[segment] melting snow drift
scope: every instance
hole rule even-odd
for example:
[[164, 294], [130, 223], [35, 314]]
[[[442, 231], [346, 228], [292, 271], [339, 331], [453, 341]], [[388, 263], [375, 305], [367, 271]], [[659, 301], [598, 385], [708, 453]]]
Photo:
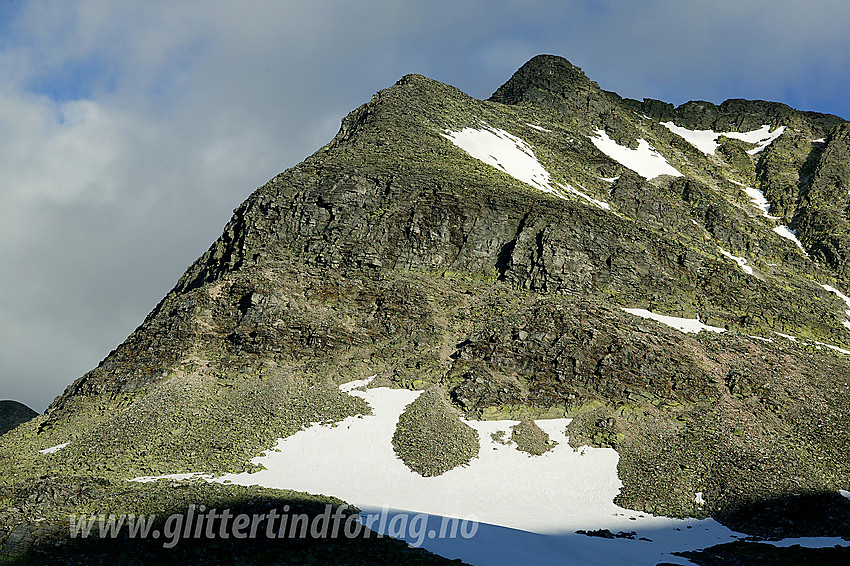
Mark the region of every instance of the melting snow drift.
[[664, 157], [643, 138], [638, 139], [638, 149], [632, 149], [620, 145], [608, 136], [604, 130], [596, 130], [597, 137], [590, 137], [591, 142], [601, 151], [611, 158], [649, 180], [660, 175], [683, 176], [680, 172], [670, 165]]
[[722, 255], [736, 262], [741, 269], [741, 270], [750, 275], [754, 274], [751, 266], [747, 265], [747, 261], [744, 257], [735, 256], [722, 248], [718, 248]]
[[[825, 290], [834, 294], [844, 301], [848, 308], [844, 313], [850, 318], [850, 298], [837, 289], [829, 285], [821, 284], [821, 287]], [[842, 321], [842, 323], [849, 331], [850, 329], [850, 321], [846, 320]]]
[[723, 328], [710, 326], [704, 324], [697, 319], [681, 318], [657, 314], [644, 309], [622, 308], [622, 310], [630, 314], [657, 321], [685, 333], [697, 333], [703, 330], [721, 333], [727, 330]]
[[506, 173], [523, 182], [546, 192], [555, 193], [550, 186], [550, 175], [536, 158], [530, 146], [523, 140], [503, 130], [495, 128], [477, 129], [468, 127], [456, 132], [448, 131], [442, 135], [451, 141], [471, 156]]
[[[749, 196], [754, 206], [760, 209], [765, 217], [771, 220], [777, 220], [780, 218], [769, 214], [770, 205], [766, 198], [761, 190], [744, 185], [744, 184], [730, 179], [730, 182], [741, 187], [745, 193]], [[781, 225], [773, 228], [773, 232], [781, 237], [793, 241], [807, 258], [808, 254], [800, 241], [796, 236], [796, 232], [785, 225]]]
[[663, 122], [660, 124], [684, 139], [689, 143], [705, 154], [710, 155], [714, 155], [718, 144], [715, 140], [721, 135], [711, 130], [690, 130], [683, 127], [677, 126], [671, 121], [667, 122]]
[[776, 226], [773, 230], [776, 234], [795, 243], [804, 254], [808, 257], [808, 254], [800, 241], [796, 236], [796, 232], [790, 229], [786, 226], [782, 225], [783, 226]]
[[[275, 447], [252, 461], [266, 468], [255, 473], [230, 474], [212, 479], [202, 474], [174, 474], [161, 477], [176, 480], [197, 477], [218, 482], [296, 490], [339, 497], [361, 509], [360, 522], [381, 534], [393, 536], [446, 557], [460, 559], [475, 566], [626, 564], [651, 566], [659, 562], [688, 565], [688, 561], [670, 553], [698, 549], [745, 538], [712, 520], [674, 519], [623, 509], [612, 502], [622, 486], [617, 474], [618, 455], [612, 448], [571, 447], [565, 434], [570, 418], [535, 421], [557, 444], [542, 456], [531, 456], [518, 450], [509, 439], [510, 429], [517, 421], [465, 421], [477, 431], [481, 445], [480, 454], [466, 466], [458, 467], [436, 477], [423, 477], [410, 470], [395, 454], [391, 442], [400, 413], [422, 392], [387, 388], [364, 389], [372, 378], [341, 385], [340, 390], [363, 399], [372, 407], [372, 414], [347, 418], [333, 425], [316, 424], [278, 441]], [[778, 540], [777, 545], [800, 544], [814, 547], [848, 543], [839, 538], [823, 538]], [[575, 533], [602, 529], [628, 536], [611, 539]], [[692, 497], [697, 504], [705, 504], [706, 494], [697, 491]], [[159, 479], [144, 477], [135, 481]]]
[[781, 126], [772, 131], [770, 125], [764, 125], [759, 129], [746, 132], [715, 132], [711, 130], [692, 130], [675, 125], [671, 120], [660, 124], [684, 139], [703, 153], [709, 155], [714, 155], [718, 145], [716, 140], [722, 136], [758, 145], [757, 147], [747, 151], [751, 156], [759, 153], [784, 133], [786, 126]]
[[[472, 157], [494, 167], [531, 186], [566, 200], [565, 192], [573, 194], [602, 209], [611, 209], [607, 203], [597, 200], [569, 185], [558, 184], [553, 188], [550, 175], [537, 159], [531, 147], [523, 140], [503, 130], [489, 127], [479, 129], [467, 127], [459, 131], [446, 131], [441, 134]], [[527, 124], [531, 127], [548, 131], [532, 124]]]
[[37, 451], [41, 454], [49, 454], [54, 453], [68, 446], [71, 443], [63, 443], [65, 444], [60, 444], [55, 446], [44, 449]]

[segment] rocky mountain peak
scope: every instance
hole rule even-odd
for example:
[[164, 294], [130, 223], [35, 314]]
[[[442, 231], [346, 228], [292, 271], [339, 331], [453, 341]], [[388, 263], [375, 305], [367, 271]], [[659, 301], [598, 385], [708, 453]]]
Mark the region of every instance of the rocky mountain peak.
[[491, 101], [507, 104], [536, 103], [553, 103], [571, 98], [579, 91], [585, 91], [589, 89], [599, 89], [598, 85], [587, 77], [581, 69], [562, 57], [553, 55], [537, 55], [526, 63], [490, 97]]
[[[847, 210], [850, 163], [850, 129], [842, 119], [763, 101], [691, 102], [678, 107], [655, 100], [633, 101], [605, 91], [564, 58], [541, 54], [524, 65], [487, 101], [477, 100], [451, 86], [411, 73], [344, 117], [338, 135], [306, 160], [274, 177], [241, 204], [219, 238], [188, 270], [137, 330], [42, 414], [0, 438], [0, 461], [10, 472], [0, 479], [11, 485], [46, 474], [81, 474], [122, 484], [139, 475], [253, 470], [252, 457], [313, 424], [367, 415], [371, 405], [339, 384], [430, 391], [392, 421], [396, 454], [421, 475], [448, 473], [512, 443], [536, 462], [583, 443], [617, 450], [618, 506], [656, 515], [721, 518], [746, 533], [850, 532], [850, 512], [837, 490], [850, 490], [847, 377], [850, 373], [850, 226]], [[825, 494], [826, 505], [847, 519], [820, 530], [762, 512], [760, 521], [747, 517], [754, 505], [800, 493]], [[459, 418], [521, 422], [507, 440], [508, 427], [480, 436]], [[568, 417], [572, 421], [544, 431], [540, 421]]]

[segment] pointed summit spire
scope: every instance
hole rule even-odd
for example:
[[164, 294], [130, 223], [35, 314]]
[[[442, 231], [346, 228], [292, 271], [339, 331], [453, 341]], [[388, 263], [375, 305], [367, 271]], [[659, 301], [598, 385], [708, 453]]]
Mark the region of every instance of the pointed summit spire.
[[591, 89], [598, 90], [598, 85], [587, 77], [582, 70], [563, 57], [543, 54], [535, 56], [527, 62], [504, 84], [490, 97], [491, 101], [509, 104], [550, 102], [560, 99], [570, 99], [575, 92]]

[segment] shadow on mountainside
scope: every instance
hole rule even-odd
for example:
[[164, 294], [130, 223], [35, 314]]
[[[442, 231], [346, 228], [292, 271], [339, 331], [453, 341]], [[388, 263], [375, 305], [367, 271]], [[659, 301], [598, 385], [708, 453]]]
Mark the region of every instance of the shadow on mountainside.
[[675, 553], [701, 566], [727, 566], [751, 564], [791, 565], [842, 565], [850, 563], [850, 545], [834, 546], [825, 543], [819, 548], [808, 548], [798, 545], [775, 546], [769, 542], [787, 537], [841, 537], [846, 541], [850, 540], [850, 500], [835, 492], [820, 492], [816, 493], [794, 494], [740, 505], [719, 515], [717, 519], [729, 528], [752, 535], [750, 539], [716, 545], [703, 550]]
[[[471, 564], [495, 566], [533, 563], [541, 566], [571, 564], [654, 564], [681, 561], [679, 553], [699, 564], [798, 563], [850, 563], [850, 506], [850, 501], [837, 493], [815, 493], [776, 498], [740, 506], [719, 518], [726, 526], [711, 520], [653, 518], [650, 514], [625, 510], [602, 525], [588, 525], [583, 532], [538, 533], [473, 521], [384, 508], [354, 510], [336, 498], [290, 491], [212, 483], [200, 480], [181, 481], [165, 480], [143, 483], [86, 476], [44, 476], [0, 488], [0, 564], [126, 564], [175, 563], [201, 565], [226, 563], [253, 564], [459, 564], [461, 560]], [[755, 542], [786, 537], [834, 537], [807, 541], [787, 540], [777, 543], [781, 548]], [[795, 542], [821, 548], [792, 547]], [[114, 528], [109, 526], [122, 518], [125, 522]], [[225, 509], [230, 517], [222, 527]], [[840, 543], [844, 548], [828, 548]]]
[[[728, 529], [712, 520], [667, 520], [652, 526], [625, 516], [615, 519], [626, 529], [588, 527], [586, 531], [543, 534], [489, 524], [398, 510], [363, 510], [359, 520], [374, 530], [358, 527], [356, 511], [334, 498], [253, 487], [212, 484], [201, 481], [161, 481], [143, 484], [80, 477], [38, 481], [2, 495], [28, 517], [1, 536], [0, 564], [172, 564], [410, 564], [415, 565], [462, 564], [496, 566], [534, 563], [538, 566], [683, 563], [683, 557], [697, 564], [850, 564], [849, 506], [824, 494], [783, 498], [738, 509], [732, 520], [749, 533], [754, 532], [748, 521], [762, 521], [759, 530], [780, 535], [847, 537], [780, 541], [776, 546]], [[117, 519], [133, 510], [132, 524], [140, 529], [131, 537], [129, 514], [120, 528], [110, 529], [110, 513]], [[222, 516], [226, 509], [229, 518], [222, 528]], [[70, 497], [67, 488], [79, 489]], [[768, 528], [767, 520], [780, 525]], [[795, 542], [819, 548], [804, 548]]]
[[791, 537], [813, 537], [824, 536], [850, 538], [850, 500], [836, 492], [814, 492], [810, 493], [793, 494], [741, 504], [715, 514], [715, 518], [730, 529], [766, 539], [777, 539]]
[[682, 552], [676, 554], [700, 566], [774, 565], [779, 566], [842, 566], [850, 563], [850, 548], [844, 547], [810, 548], [795, 546], [780, 548], [768, 544], [747, 542], [735, 542], [715, 546], [701, 551]]
[[19, 425], [30, 420], [39, 414], [29, 407], [17, 401], [11, 400], [0, 400], [0, 435], [4, 434]]
[[[45, 478], [3, 490], [0, 497], [8, 507], [0, 510], [0, 564], [23, 566], [46, 564], [112, 565], [173, 564], [199, 565], [236, 564], [381, 564], [426, 565], [460, 564], [390, 537], [380, 537], [351, 520], [350, 531], [358, 536], [347, 537], [344, 530], [348, 517], [357, 516], [357, 511], [335, 498], [278, 490], [207, 483], [202, 481], [112, 482], [104, 478], [79, 477]], [[333, 537], [335, 515], [337, 527]]]

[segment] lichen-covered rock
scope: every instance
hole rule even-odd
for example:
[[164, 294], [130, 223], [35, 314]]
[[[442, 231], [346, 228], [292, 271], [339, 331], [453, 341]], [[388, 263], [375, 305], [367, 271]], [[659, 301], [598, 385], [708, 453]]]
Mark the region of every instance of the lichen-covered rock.
[[448, 401], [444, 392], [438, 387], [431, 387], [405, 408], [404, 412], [400, 415], [392, 441], [397, 456], [412, 470], [426, 477], [440, 475], [454, 468], [467, 464], [478, 455], [480, 446], [477, 432], [461, 420], [460, 414]]
[[511, 427], [511, 439], [516, 445], [518, 450], [525, 452], [533, 456], [541, 455], [552, 449], [556, 443], [550, 440], [548, 434], [544, 431], [531, 419], [524, 419], [518, 424]]
[[807, 245], [812, 255], [834, 269], [840, 278], [850, 278], [850, 151], [850, 128], [846, 123], [833, 129], [826, 140], [824, 148], [819, 151], [802, 198], [797, 223], [800, 237]]

